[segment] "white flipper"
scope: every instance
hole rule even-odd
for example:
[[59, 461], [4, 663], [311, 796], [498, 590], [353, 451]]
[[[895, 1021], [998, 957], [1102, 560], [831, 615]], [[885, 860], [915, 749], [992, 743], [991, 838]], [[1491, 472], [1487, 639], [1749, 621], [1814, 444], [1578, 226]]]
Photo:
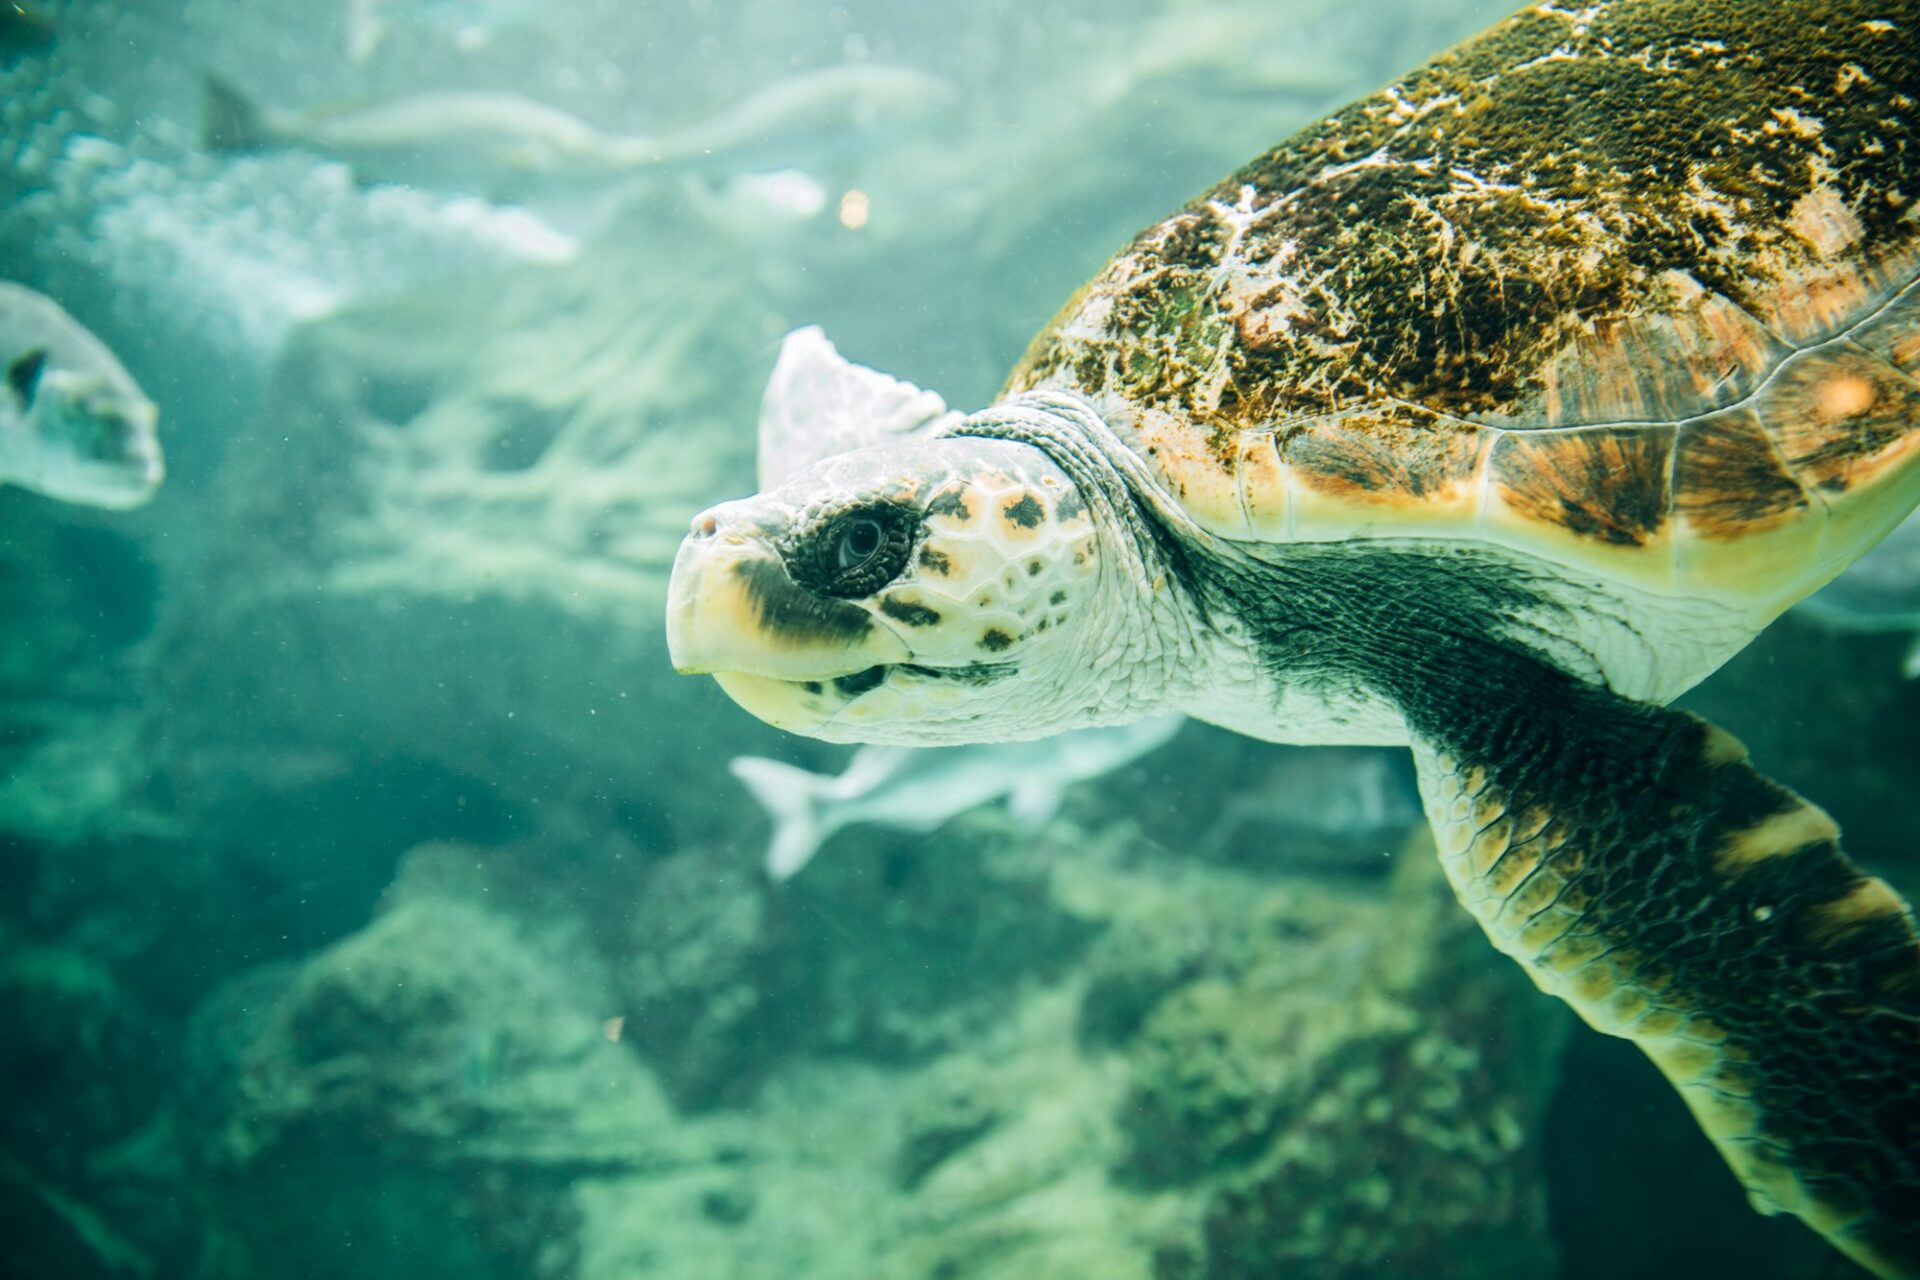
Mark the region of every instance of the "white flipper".
[[762, 758], [742, 757], [731, 761], [729, 768], [765, 808], [774, 821], [775, 831], [764, 861], [769, 878], [779, 883], [793, 877], [808, 863], [834, 828], [822, 822], [818, 806], [819, 792], [837, 780], [779, 762]]
[[845, 360], [816, 325], [788, 333], [763, 396], [758, 435], [758, 480], [762, 490], [775, 487], [789, 476], [822, 459], [927, 431], [953, 417], [940, 395]]
[[1008, 794], [1007, 807], [1010, 816], [1023, 826], [1031, 830], [1041, 828], [1057, 813], [1064, 798], [1064, 788], [1049, 780], [1026, 782], [1016, 787]]

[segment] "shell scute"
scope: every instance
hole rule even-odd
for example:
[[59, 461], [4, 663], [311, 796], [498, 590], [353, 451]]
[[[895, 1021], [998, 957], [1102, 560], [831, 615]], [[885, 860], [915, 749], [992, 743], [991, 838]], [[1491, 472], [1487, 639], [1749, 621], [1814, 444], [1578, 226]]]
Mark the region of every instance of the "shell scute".
[[1319, 419], [1276, 437], [1277, 455], [1294, 470], [1299, 481], [1319, 494], [1355, 504], [1410, 509], [1451, 507], [1463, 509], [1478, 504], [1480, 477], [1495, 431], [1441, 415], [1393, 411], [1346, 414]]
[[1529, 520], [1620, 547], [1643, 547], [1658, 539], [1666, 527], [1671, 506], [1670, 467], [1675, 428], [1589, 427], [1573, 429], [1505, 432], [1495, 445], [1490, 462], [1490, 478], [1495, 493], [1505, 508]]
[[1675, 513], [1696, 536], [1722, 542], [1771, 528], [1805, 513], [1810, 501], [1752, 406], [1739, 406], [1684, 424], [1679, 430], [1674, 470]]
[[1841, 493], [1871, 482], [1886, 463], [1905, 452], [1900, 446], [1920, 428], [1920, 386], [1882, 361], [1849, 344], [1838, 344], [1797, 356], [1782, 367], [1757, 398], [1757, 409], [1786, 461], [1805, 484], [1827, 493]]
[[1587, 423], [1672, 421], [1736, 402], [1751, 394], [1773, 366], [1790, 353], [1790, 348], [1762, 324], [1725, 298], [1707, 291], [1685, 271], [1664, 272], [1655, 289], [1664, 310], [1589, 320], [1549, 357], [1543, 369], [1540, 395], [1519, 401], [1491, 420], [1518, 427]]
[[1920, 378], [1920, 281], [1910, 285], [1881, 312], [1862, 325], [1855, 335], [1855, 341], [1910, 376]]
[[1085, 395], [1206, 529], [1231, 538], [1453, 537], [1491, 542], [1655, 590], [1769, 616], [1884, 532], [1920, 497], [1920, 422], [1913, 379], [1920, 362], [1920, 21], [1868, 26], [1847, 0], [1704, 6], [1684, 0], [1636, 0], [1581, 9], [1535, 6], [1282, 143], [1135, 240], [1033, 344], [1007, 389], [1057, 388]]

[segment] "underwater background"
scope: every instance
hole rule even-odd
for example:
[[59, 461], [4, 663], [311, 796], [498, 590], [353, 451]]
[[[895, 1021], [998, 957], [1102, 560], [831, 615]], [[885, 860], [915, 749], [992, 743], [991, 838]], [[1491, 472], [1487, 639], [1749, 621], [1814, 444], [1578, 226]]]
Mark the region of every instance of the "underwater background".
[[[1506, 13], [1507, 0], [975, 0], [949, 5], [791, 0], [25, 1], [0, 24], [0, 276], [48, 293], [111, 347], [159, 406], [169, 477], [149, 506], [109, 513], [0, 488], [0, 1266], [17, 1277], [1043, 1280], [1857, 1275], [1798, 1222], [1757, 1218], [1677, 1098], [1634, 1047], [1587, 1033], [1488, 945], [1442, 884], [1394, 754], [1275, 748], [1188, 723], [1169, 744], [1070, 787], [1052, 815], [977, 807], [932, 832], [849, 826], [788, 880], [764, 869], [772, 822], [728, 766], [755, 755], [834, 774], [851, 753], [775, 733], [667, 665], [661, 621], [667, 566], [693, 512], [753, 488], [754, 418], [782, 334], [817, 322], [849, 357], [979, 407], [1051, 313], [1128, 237], [1276, 140]], [[1788, 617], [1685, 700], [1744, 739], [1765, 769], [1834, 812], [1857, 859], [1913, 896], [1920, 887], [1920, 690], [1901, 673], [1906, 635], [1810, 614]], [[614, 137], [657, 139], [663, 159], [607, 182], [480, 159], [449, 177], [426, 118], [414, 181], [376, 181], [302, 109], [474, 89], [565, 112]], [[283, 123], [243, 148], [208, 126], [227, 94]]]

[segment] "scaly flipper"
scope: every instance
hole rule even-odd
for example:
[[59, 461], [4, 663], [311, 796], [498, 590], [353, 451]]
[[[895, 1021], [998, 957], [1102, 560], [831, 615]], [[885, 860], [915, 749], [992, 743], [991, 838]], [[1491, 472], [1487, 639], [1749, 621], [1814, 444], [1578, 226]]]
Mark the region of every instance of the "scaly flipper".
[[1763, 1212], [1794, 1212], [1862, 1265], [1884, 1277], [1920, 1277], [1920, 947], [1910, 909], [1883, 881], [1862, 874], [1839, 849], [1837, 828], [1827, 814], [1756, 771], [1732, 736], [1689, 714], [1632, 702], [1525, 660], [1488, 658], [1498, 682], [1431, 679], [1410, 712], [1423, 797], [1450, 883], [1498, 948], [1518, 960], [1542, 990], [1566, 1000], [1597, 1030], [1635, 1040], [1673, 1083]]

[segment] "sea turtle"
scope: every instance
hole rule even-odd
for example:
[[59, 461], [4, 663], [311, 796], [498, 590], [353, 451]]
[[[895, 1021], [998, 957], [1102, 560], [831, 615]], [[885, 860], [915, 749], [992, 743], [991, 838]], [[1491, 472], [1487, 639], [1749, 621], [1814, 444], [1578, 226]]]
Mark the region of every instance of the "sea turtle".
[[844, 365], [832, 391], [818, 334], [797, 337], [778, 368], [762, 451], [772, 489], [699, 515], [675, 565], [667, 615], [672, 658], [772, 723], [829, 740], [943, 742], [1031, 736], [1173, 708], [1270, 741], [1410, 744], [1447, 877], [1495, 945], [1598, 1030], [1634, 1039], [1670, 1078], [1762, 1211], [1791, 1211], [1879, 1275], [1920, 1277], [1920, 945], [1907, 904], [1845, 858], [1828, 815], [1761, 774], [1730, 734], [1665, 706], [1901, 521], [1920, 489], [1920, 0], [1721, 4], [1693, 0], [1536, 5], [1278, 146], [1135, 239], [1036, 337], [994, 406], [960, 418], [926, 393]]

